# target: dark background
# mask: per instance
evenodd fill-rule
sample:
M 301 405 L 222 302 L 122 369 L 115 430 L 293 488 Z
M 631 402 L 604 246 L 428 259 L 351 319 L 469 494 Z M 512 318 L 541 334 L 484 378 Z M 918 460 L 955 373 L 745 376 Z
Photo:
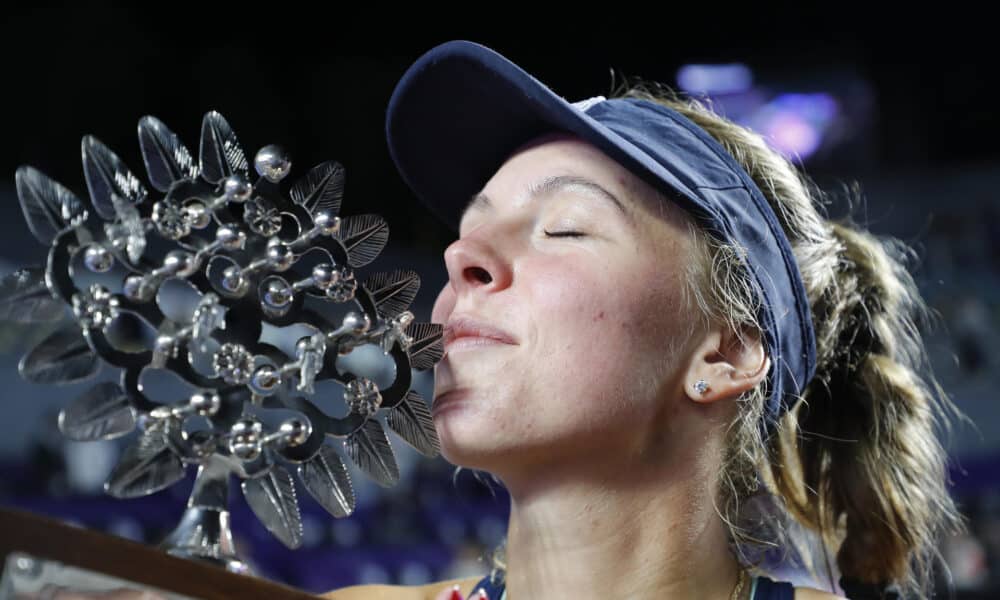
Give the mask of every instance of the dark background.
M 439 256 L 453 236 L 417 204 L 396 172 L 383 139 L 385 108 L 396 82 L 414 60 L 439 42 L 466 38 L 497 49 L 571 101 L 608 93 L 624 74 L 674 85 L 683 65 L 740 62 L 752 68 L 760 94 L 832 90 L 860 104 L 841 144 L 828 144 L 801 164 L 828 191 L 857 181 L 865 199 L 853 214 L 877 233 L 898 236 L 916 249 L 915 275 L 942 322 L 926 335 L 936 370 L 950 395 L 976 426 L 961 425 L 950 445 L 954 490 L 970 520 L 972 534 L 948 541 L 944 548 L 960 590 L 994 590 L 1000 575 L 1000 414 L 996 400 L 1000 272 L 997 249 L 1000 165 L 996 37 L 986 16 L 969 12 L 920 16 L 894 12 L 875 19 L 872 5 L 825 4 L 812 9 L 745 6 L 735 10 L 707 4 L 683 7 L 629 4 L 558 7 L 468 4 L 448 10 L 418 6 L 274 3 L 221 5 L 207 3 L 7 5 L 0 21 L 3 74 L 0 198 L 6 207 L 0 222 L 0 261 L 5 274 L 21 264 L 37 263 L 45 253 L 24 227 L 13 184 L 15 168 L 28 163 L 85 196 L 78 141 L 87 133 L 98 137 L 144 178 L 136 136 L 137 119 L 148 114 L 160 118 L 195 150 L 203 113 L 217 109 L 230 121 L 248 155 L 267 143 L 281 143 L 292 153 L 295 171 L 334 158 L 348 169 L 344 213 L 376 212 L 387 218 L 392 232 L 386 258 L 419 271 L 424 281 L 414 312 L 426 321 L 434 295 L 446 279 Z M 267 537 L 236 499 L 235 523 L 265 575 L 316 591 L 362 581 L 417 581 L 485 569 L 474 560 L 502 534 L 505 503 L 466 473 L 453 485 L 449 464 L 421 459 L 407 463 L 413 479 L 398 492 L 365 491 L 368 509 L 342 525 L 305 505 L 321 533 L 305 551 L 286 551 Z M 161 493 L 140 502 L 115 502 L 74 480 L 68 453 L 83 451 L 60 441 L 52 416 L 73 395 L 68 391 L 20 382 L 14 364 L 36 333 L 8 328 L 0 338 L 6 386 L 0 423 L 1 503 L 50 514 L 139 539 L 154 540 L 177 519 L 186 491 Z M 410 574 L 393 548 L 440 556 Z M 840 199 L 830 207 L 832 217 L 848 213 Z M 449 525 L 442 515 L 465 515 Z

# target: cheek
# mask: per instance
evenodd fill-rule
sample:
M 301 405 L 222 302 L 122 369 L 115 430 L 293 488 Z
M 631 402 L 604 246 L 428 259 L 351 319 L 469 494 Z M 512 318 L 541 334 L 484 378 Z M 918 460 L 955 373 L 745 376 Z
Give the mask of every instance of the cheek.
M 654 265 L 632 265 L 628 273 L 610 268 L 595 268 L 595 264 L 563 265 L 560 274 L 535 278 L 532 300 L 535 325 L 539 333 L 537 364 L 545 369 L 536 375 L 568 395 L 599 395 L 603 400 L 616 404 L 627 401 L 629 395 L 654 393 L 668 369 L 668 351 L 672 338 L 683 335 L 683 317 L 680 313 L 680 288 L 675 283 L 677 274 L 670 269 Z
M 544 365 L 550 376 L 562 380 L 567 386 L 577 382 L 587 385 L 607 381 L 609 377 L 617 377 L 618 366 L 628 353 L 631 340 L 637 329 L 629 303 L 628 290 L 621 290 L 610 269 L 596 270 L 592 264 L 569 269 L 564 263 L 559 276 L 537 277 L 532 300 L 535 324 L 539 334 L 539 365 Z

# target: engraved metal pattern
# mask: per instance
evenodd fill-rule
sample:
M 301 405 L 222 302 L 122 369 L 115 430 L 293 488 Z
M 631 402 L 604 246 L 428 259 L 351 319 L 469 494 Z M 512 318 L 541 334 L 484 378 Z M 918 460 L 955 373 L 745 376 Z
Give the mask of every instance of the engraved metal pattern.
M 106 492 L 123 499 L 151 494 L 182 480 L 189 466 L 199 469 L 189 510 L 166 544 L 184 556 L 215 556 L 232 569 L 234 556 L 216 551 L 230 538 L 226 502 L 230 475 L 235 475 L 251 508 L 267 529 L 291 548 L 300 545 L 303 536 L 294 478 L 336 518 L 352 514 L 356 502 L 344 461 L 327 439 L 340 439 L 345 456 L 381 486 L 393 485 L 400 475 L 387 434 L 376 416 L 383 410 L 390 429 L 421 452 L 433 457 L 440 447 L 425 402 L 410 389 L 412 369 L 430 369 L 441 356 L 441 326 L 415 322 L 408 309 L 419 287 L 419 277 L 407 270 L 368 274 L 355 273 L 375 260 L 388 241 L 388 224 L 378 215 L 339 216 L 344 194 L 344 167 L 335 161 L 322 162 L 296 181 L 288 151 L 268 145 L 254 156 L 255 179 L 234 131 L 220 113 L 210 112 L 203 119 L 198 154 L 192 153 L 166 125 L 151 116 L 139 120 L 139 144 L 150 187 L 133 174 L 122 159 L 91 135 L 82 140 L 82 158 L 89 203 L 30 166 L 17 169 L 16 181 L 21 210 L 34 237 L 49 248 L 45 268 L 22 268 L 0 280 L 0 320 L 35 322 L 72 318 L 29 351 L 18 366 L 23 377 L 38 384 L 77 381 L 94 375 L 102 363 L 121 371 L 120 383 L 97 383 L 60 413 L 60 430 L 74 440 L 110 439 L 138 432 L 106 482 Z M 366 343 L 380 346 L 395 364 L 395 380 L 380 389 L 362 374 L 344 371 L 337 358 Z M 189 397 L 164 405 L 149 398 L 138 381 L 146 368 L 170 371 L 192 388 Z M 331 380 L 343 386 L 347 415 L 333 418 L 319 408 L 317 383 Z M 286 351 L 266 336 L 294 324 L 313 331 Z M 316 309 L 315 303 L 353 303 L 338 321 Z M 274 428 L 261 417 L 274 410 L 298 413 Z M 197 534 L 189 528 L 214 522 L 212 535 Z M 192 416 L 209 423 L 209 429 L 186 426 Z

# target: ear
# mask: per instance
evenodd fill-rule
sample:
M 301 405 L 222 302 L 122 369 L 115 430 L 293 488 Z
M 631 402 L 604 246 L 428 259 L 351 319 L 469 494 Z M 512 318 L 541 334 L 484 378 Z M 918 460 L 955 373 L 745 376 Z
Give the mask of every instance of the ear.
M 695 347 L 684 380 L 685 389 L 689 398 L 695 402 L 706 403 L 735 398 L 760 383 L 767 374 L 770 366 L 770 359 L 766 354 L 759 334 L 747 331 L 740 336 L 727 327 L 711 328 Z M 699 382 L 706 384 L 701 386 L 705 391 L 699 390 Z

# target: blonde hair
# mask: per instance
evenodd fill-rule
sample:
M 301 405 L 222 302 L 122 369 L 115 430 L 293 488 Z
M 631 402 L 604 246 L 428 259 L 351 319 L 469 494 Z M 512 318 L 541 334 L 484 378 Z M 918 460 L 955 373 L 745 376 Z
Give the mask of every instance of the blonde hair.
M 918 327 L 933 320 L 904 264 L 914 253 L 899 240 L 877 237 L 846 220 L 834 222 L 824 217 L 825 194 L 804 174 L 754 132 L 719 115 L 699 99 L 682 97 L 665 85 L 638 80 L 612 93 L 610 97 L 639 99 L 662 104 L 684 115 L 711 135 L 741 164 L 769 201 L 791 243 L 809 299 L 817 340 L 817 374 L 767 438 L 759 426 L 768 389 L 763 384 L 740 397 L 736 416 L 728 429 L 717 505 L 744 562 L 752 561 L 752 547 L 797 545 L 795 529 L 816 534 L 824 551 L 835 555 L 839 573 L 858 582 L 882 585 L 894 583 L 901 592 L 930 596 L 939 534 L 960 528 L 960 519 L 946 486 L 945 453 L 937 435 L 957 412 L 932 374 Z M 724 323 L 735 332 L 760 331 L 757 315 L 758 293 L 743 264 L 740 251 L 692 225 L 696 259 L 687 279 L 688 292 L 705 323 Z M 747 502 L 762 495 L 787 518 L 786 525 L 762 529 Z
M 937 436 L 958 413 L 932 374 L 918 327 L 933 319 L 905 265 L 914 252 L 898 240 L 873 236 L 848 220 L 830 221 L 825 216 L 826 195 L 809 177 L 771 147 L 760 134 L 716 114 L 707 102 L 680 95 L 666 85 L 634 78 L 609 94 L 608 98 L 633 98 L 662 104 L 684 115 L 716 139 L 751 176 L 774 210 L 792 246 L 811 307 L 817 342 L 817 372 L 795 405 L 786 412 L 768 436 L 760 426 L 768 393 L 766 381 L 739 397 L 735 416 L 728 427 L 716 505 L 721 518 L 728 525 L 737 559 L 753 568 L 763 549 L 796 550 L 815 577 L 822 571 L 834 576 L 828 557 L 835 554 L 838 573 L 863 584 L 895 585 L 903 595 L 931 596 L 938 536 L 961 528 L 961 520 L 946 487 L 945 452 Z M 687 219 L 695 256 L 685 274 L 685 300 L 704 325 L 723 324 L 739 335 L 749 331 L 759 334 L 758 310 L 761 294 L 743 264 L 745 252 L 712 236 Z M 505 569 L 505 543 L 490 555 L 494 578 Z M 806 538 L 819 541 L 822 557 L 809 556 Z

